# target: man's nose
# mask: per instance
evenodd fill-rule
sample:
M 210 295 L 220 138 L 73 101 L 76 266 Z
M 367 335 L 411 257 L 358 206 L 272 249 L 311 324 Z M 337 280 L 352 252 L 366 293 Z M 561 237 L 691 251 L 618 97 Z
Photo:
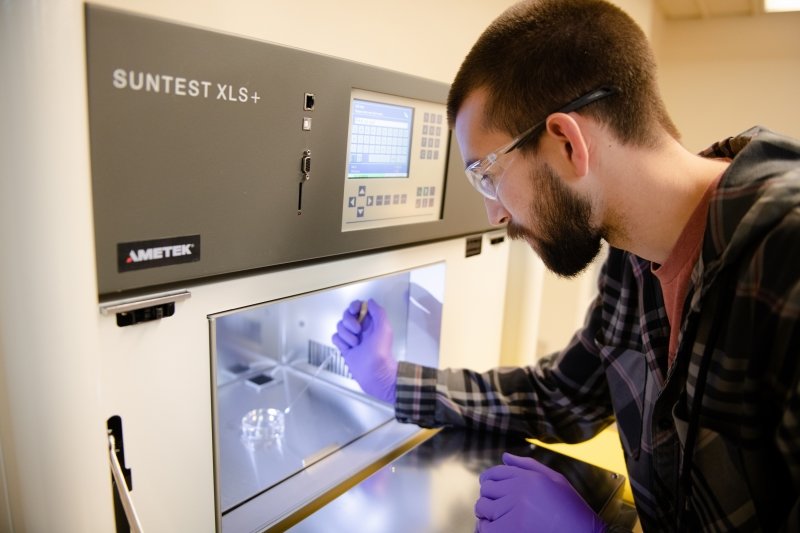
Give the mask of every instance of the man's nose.
M 503 225 L 509 222 L 511 217 L 508 212 L 498 200 L 493 200 L 484 197 L 484 202 L 489 222 L 493 225 L 498 226 Z

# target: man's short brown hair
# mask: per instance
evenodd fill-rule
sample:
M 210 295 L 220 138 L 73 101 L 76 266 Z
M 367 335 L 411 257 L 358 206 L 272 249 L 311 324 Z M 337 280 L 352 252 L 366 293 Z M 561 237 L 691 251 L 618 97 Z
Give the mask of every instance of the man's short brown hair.
M 614 85 L 620 90 L 617 94 L 593 103 L 578 112 L 592 117 L 608 125 L 621 142 L 643 146 L 652 146 L 663 129 L 677 139 L 680 135 L 667 113 L 657 87 L 655 62 L 651 48 L 641 28 L 621 9 L 602 0 L 531 0 L 518 3 L 503 13 L 484 31 L 463 62 L 451 87 L 448 99 L 448 119 L 452 125 L 465 99 L 477 88 L 485 88 L 489 94 L 485 117 L 485 127 L 518 134 L 575 98 L 604 85 Z M 525 146 L 532 149 L 538 143 L 532 142 Z

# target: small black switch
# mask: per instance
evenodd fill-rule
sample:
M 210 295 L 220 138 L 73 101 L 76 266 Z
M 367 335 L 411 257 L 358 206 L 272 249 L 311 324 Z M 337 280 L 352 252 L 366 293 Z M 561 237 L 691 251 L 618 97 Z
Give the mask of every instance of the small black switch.
M 175 309 L 174 301 L 164 304 L 143 308 L 121 313 L 117 313 L 116 317 L 118 326 L 123 327 L 133 325 L 138 323 L 159 320 L 174 315 Z

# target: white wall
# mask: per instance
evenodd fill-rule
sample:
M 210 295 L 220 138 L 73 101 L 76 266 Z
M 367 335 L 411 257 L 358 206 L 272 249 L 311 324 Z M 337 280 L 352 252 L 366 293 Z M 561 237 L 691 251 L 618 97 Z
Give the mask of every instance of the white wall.
M 384 67 L 449 83 L 470 47 L 488 23 L 513 2 L 509 0 L 407 0 L 403 2 L 376 2 L 372 0 L 308 0 L 304 1 L 288 0 L 266 1 L 238 0 L 100 0 L 95 3 L 180 21 Z
M 68 531 L 91 531 L 97 514 L 102 522 L 110 513 L 93 509 L 89 499 L 69 496 L 108 490 L 109 472 L 97 383 L 101 365 L 92 324 L 97 314 L 91 219 L 82 18 L 82 5 L 76 1 L 54 1 L 43 3 L 7 1 L 0 3 L 0 222 L 0 418 L 0 446 L 6 478 L 9 483 L 8 506 L 0 500 L 0 530 L 11 530 L 8 508 L 13 509 L 15 531 L 57 531 L 63 523 Z
M 669 110 L 683 136 L 684 145 L 694 151 L 699 151 L 714 142 L 758 124 L 800 138 L 800 106 L 796 105 L 800 78 L 800 12 L 745 17 L 735 17 L 706 20 L 664 22 L 657 44 L 661 88 Z

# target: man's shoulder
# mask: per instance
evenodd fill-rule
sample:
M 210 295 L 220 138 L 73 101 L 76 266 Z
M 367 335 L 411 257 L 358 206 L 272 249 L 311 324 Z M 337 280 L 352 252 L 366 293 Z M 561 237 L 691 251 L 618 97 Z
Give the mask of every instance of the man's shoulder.
M 704 154 L 732 158 L 732 163 L 722 184 L 724 189 L 761 181 L 766 186 L 774 183 L 776 176 L 797 183 L 800 179 L 800 173 L 797 172 L 800 167 L 800 140 L 762 127 L 755 127 L 739 135 L 716 144 L 717 150 L 708 149 Z
M 758 288 L 759 292 L 768 291 L 781 300 L 788 298 L 800 299 L 800 241 L 800 204 L 798 206 L 784 213 L 780 220 L 764 231 L 764 233 L 748 258 L 748 279 L 744 282 Z
M 791 152 L 800 153 L 800 140 L 759 125 L 750 128 L 738 134 L 727 137 L 714 143 L 699 153 L 699 155 L 705 157 L 733 159 L 742 153 L 762 151 L 766 145 L 778 145 Z M 761 156 L 774 157 L 774 154 L 761 154 Z

